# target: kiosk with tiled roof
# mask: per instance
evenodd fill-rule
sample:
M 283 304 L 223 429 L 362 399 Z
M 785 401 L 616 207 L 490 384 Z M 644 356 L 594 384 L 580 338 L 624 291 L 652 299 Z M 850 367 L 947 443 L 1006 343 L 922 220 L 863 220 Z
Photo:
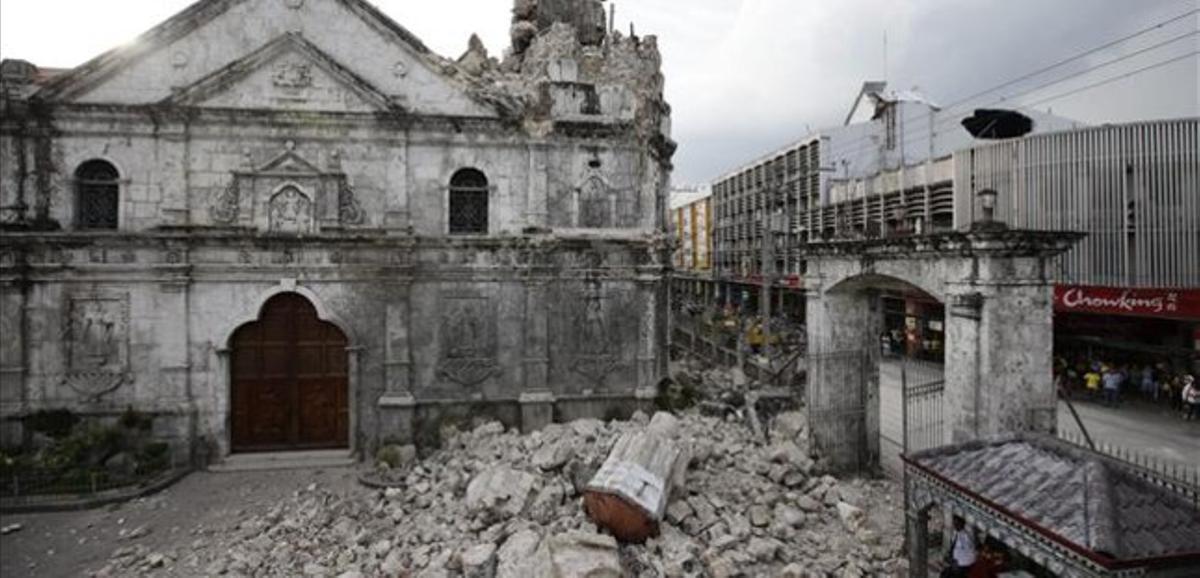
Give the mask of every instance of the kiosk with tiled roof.
M 989 441 L 975 441 L 918 452 L 905 456 L 910 561 L 913 576 L 920 576 L 926 565 L 928 511 L 935 505 L 964 518 L 972 526 L 1059 576 L 1200 576 L 1200 511 L 1196 499 L 1196 488 L 1102 454 L 1045 435 L 1023 434 Z

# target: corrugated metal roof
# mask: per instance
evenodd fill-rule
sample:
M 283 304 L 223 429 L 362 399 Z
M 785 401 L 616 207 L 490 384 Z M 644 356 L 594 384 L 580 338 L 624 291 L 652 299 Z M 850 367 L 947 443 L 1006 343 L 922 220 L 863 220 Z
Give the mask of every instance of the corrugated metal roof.
M 913 454 L 910 461 L 1084 549 L 1119 560 L 1131 560 L 1200 553 L 1200 508 L 1180 494 L 1152 483 L 1099 454 L 1042 436 L 1023 436 L 992 442 L 975 442 Z

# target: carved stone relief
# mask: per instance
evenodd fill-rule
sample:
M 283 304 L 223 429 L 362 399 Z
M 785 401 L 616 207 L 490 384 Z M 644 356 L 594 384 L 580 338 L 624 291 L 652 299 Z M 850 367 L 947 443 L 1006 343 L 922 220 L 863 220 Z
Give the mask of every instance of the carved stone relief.
M 571 281 L 552 284 L 549 290 L 548 349 L 550 353 L 550 380 L 575 393 L 614 392 L 625 386 L 633 387 L 637 381 L 636 363 L 639 319 L 642 308 L 636 288 L 622 282 L 614 283 L 592 279 L 584 281 Z
M 297 188 L 290 186 L 285 188 L 273 196 L 269 204 L 269 211 L 270 221 L 269 230 L 275 232 L 298 233 L 307 233 L 312 231 L 313 215 L 313 205 L 309 198 Z
M 365 220 L 365 214 L 356 196 L 353 188 L 343 180 L 340 187 L 338 208 L 339 214 L 339 222 L 345 225 L 361 225 Z
M 68 351 L 68 366 L 63 382 L 73 390 L 92 401 L 115 390 L 129 379 L 129 307 L 127 294 L 115 295 L 92 295 L 72 297 L 69 302 L 65 340 Z
M 317 232 L 319 225 L 356 226 L 366 224 L 367 218 L 356 191 L 340 168 L 340 161 L 336 152 L 331 154 L 330 170 L 321 170 L 295 152 L 295 143 L 288 142 L 285 151 L 263 165 L 255 167 L 248 157 L 245 169 L 232 171 L 230 182 L 225 189 L 213 196 L 208 209 L 211 220 L 218 225 L 256 225 L 271 231 L 301 233 Z
M 310 87 L 313 82 L 311 65 L 309 63 L 295 62 L 285 62 L 277 65 L 272 76 L 272 81 L 275 86 L 280 88 L 299 89 Z
M 209 209 L 210 216 L 215 223 L 226 225 L 232 224 L 237 220 L 239 213 L 239 192 L 237 179 L 235 177 L 226 188 L 220 193 L 216 197 Z
M 477 387 L 500 372 L 495 352 L 496 346 L 495 325 L 493 321 L 494 313 L 489 299 L 482 297 L 449 297 L 443 299 L 443 308 L 441 321 L 440 344 L 441 359 L 438 368 L 438 375 L 463 387 Z
M 574 341 L 575 346 L 570 366 L 571 370 L 586 378 L 598 388 L 602 387 L 609 375 L 620 366 L 619 328 L 614 324 L 611 300 L 605 300 L 598 287 L 586 293 L 581 307 L 573 307 L 572 324 L 578 333 Z

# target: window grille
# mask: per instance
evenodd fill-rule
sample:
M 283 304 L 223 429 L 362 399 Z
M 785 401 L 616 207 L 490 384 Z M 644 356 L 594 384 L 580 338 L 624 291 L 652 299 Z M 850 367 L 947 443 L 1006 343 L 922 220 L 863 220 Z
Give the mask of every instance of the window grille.
M 462 169 L 454 174 L 451 179 L 449 197 L 449 231 L 450 235 L 488 234 L 488 198 L 489 190 L 486 176 L 480 171 L 473 169 Z
M 76 170 L 75 175 L 77 194 L 77 226 L 82 229 L 116 229 L 118 225 L 119 187 L 119 176 L 117 170 L 110 163 L 100 160 L 92 160 L 84 163 Z

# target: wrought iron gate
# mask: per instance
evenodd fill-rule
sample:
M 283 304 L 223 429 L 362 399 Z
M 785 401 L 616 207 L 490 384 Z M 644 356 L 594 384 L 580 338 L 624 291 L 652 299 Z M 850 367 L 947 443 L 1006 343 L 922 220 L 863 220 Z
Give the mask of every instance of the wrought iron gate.
M 875 371 L 875 365 L 865 349 L 813 354 L 809 360 L 808 407 L 812 442 L 820 454 L 836 472 L 860 472 L 872 466 L 869 443 L 868 411 L 869 394 L 869 372 Z
M 944 417 L 943 409 L 945 385 L 943 364 L 905 359 L 902 365 L 903 417 L 903 452 L 908 453 L 937 447 L 945 444 Z

